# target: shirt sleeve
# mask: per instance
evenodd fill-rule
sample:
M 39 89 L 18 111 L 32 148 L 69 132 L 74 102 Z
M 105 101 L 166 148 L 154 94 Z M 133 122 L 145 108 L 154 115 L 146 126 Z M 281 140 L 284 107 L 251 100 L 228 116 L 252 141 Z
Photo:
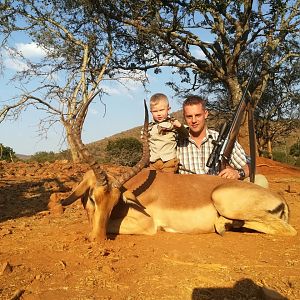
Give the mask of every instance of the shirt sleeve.
M 240 169 L 244 167 L 247 163 L 247 157 L 244 150 L 241 145 L 237 142 L 236 142 L 232 152 L 231 158 L 229 163 L 231 167 L 235 168 L 236 169 Z

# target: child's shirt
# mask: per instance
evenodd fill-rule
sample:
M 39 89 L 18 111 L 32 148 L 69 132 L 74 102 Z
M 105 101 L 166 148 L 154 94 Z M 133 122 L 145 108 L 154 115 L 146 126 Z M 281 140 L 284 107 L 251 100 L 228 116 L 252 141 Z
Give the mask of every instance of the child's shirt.
M 171 122 L 171 118 L 169 116 L 167 119 L 161 122 L 151 122 L 149 125 L 149 136 L 150 158 L 150 162 L 154 162 L 160 159 L 165 162 L 177 157 L 177 140 L 178 136 L 188 136 L 188 130 L 183 125 L 179 128 L 175 128 Z

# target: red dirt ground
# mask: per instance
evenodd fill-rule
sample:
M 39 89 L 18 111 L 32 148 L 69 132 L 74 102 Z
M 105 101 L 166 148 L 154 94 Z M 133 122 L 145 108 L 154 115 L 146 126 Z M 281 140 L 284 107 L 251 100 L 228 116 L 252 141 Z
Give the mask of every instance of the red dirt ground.
M 216 234 L 188 235 L 161 232 L 154 236 L 117 236 L 100 245 L 89 242 L 86 238 L 89 230 L 88 221 L 79 201 L 67 208 L 63 215 L 52 216 L 47 209 L 50 194 L 54 192 L 69 192 L 82 177 L 87 167 L 64 162 L 58 162 L 51 164 L 25 163 L 8 163 L 0 162 L 0 299 L 40 299 L 45 300 L 76 299 L 148 299 L 225 299 L 289 299 L 293 300 L 300 299 L 300 235 L 293 237 L 280 237 L 254 233 L 228 232 L 222 237 Z M 270 183 L 270 189 L 282 193 L 290 206 L 291 214 L 290 222 L 300 233 L 300 170 L 265 159 L 258 159 L 258 173 L 265 174 Z M 116 175 L 120 172 L 120 168 L 106 167 Z

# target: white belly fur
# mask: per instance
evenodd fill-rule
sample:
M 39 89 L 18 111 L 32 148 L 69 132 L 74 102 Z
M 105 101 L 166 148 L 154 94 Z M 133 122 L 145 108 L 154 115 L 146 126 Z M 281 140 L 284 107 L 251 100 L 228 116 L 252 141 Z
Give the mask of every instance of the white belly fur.
M 167 232 L 180 233 L 209 233 L 215 231 L 214 226 L 216 220 L 218 216 L 217 212 L 213 205 L 210 205 L 199 208 L 177 210 L 173 209 L 159 209 L 155 206 L 147 208 L 147 212 L 152 216 L 157 229 L 158 230 L 162 230 Z

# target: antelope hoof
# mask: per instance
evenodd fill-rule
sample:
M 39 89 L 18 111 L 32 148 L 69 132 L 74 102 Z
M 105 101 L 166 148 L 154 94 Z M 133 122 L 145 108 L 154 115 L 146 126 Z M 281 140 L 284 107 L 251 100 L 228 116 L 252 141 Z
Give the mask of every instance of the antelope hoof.
M 230 220 L 222 216 L 219 216 L 214 225 L 216 231 L 219 235 L 224 236 L 225 232 L 229 230 L 229 229 L 232 224 L 232 220 Z
M 216 233 L 217 233 L 221 236 L 223 237 L 226 231 L 226 229 L 224 225 L 215 224 L 215 229 Z
M 92 232 L 88 235 L 88 239 L 90 242 L 94 242 L 103 243 L 106 239 L 107 241 L 107 237 L 106 235 L 102 235 L 96 234 Z

